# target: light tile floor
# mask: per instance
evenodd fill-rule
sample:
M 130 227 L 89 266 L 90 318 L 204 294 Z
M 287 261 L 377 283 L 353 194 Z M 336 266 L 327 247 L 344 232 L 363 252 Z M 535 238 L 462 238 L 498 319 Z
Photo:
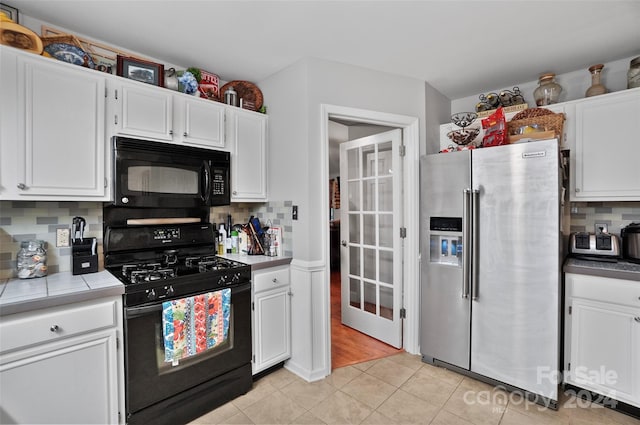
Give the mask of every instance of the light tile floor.
M 515 395 L 462 375 L 423 363 L 419 356 L 402 353 L 393 356 L 334 370 L 330 376 L 320 381 L 308 383 L 285 369 L 280 369 L 258 380 L 248 393 L 195 420 L 191 424 L 415 424 L 451 425 L 639 425 L 640 421 L 624 414 L 563 394 L 557 411 L 546 409 L 536 404 L 526 403 Z

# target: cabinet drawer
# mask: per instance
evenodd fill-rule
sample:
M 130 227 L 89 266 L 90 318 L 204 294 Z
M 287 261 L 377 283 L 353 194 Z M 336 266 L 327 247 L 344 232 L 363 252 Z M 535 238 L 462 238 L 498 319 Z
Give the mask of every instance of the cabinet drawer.
M 13 316 L 5 316 L 0 324 L 0 351 L 5 352 L 32 345 L 47 342 L 117 325 L 117 313 L 118 303 L 114 300 L 104 302 L 79 305 L 71 305 L 17 314 Z
M 634 307 L 640 309 L 640 282 L 588 275 L 566 273 L 567 296 L 569 297 L 589 299 L 607 303 L 612 303 Z
M 289 266 L 280 266 L 282 267 L 277 267 L 263 271 L 254 272 L 253 281 L 255 293 L 283 286 L 286 286 L 290 284 L 289 270 Z

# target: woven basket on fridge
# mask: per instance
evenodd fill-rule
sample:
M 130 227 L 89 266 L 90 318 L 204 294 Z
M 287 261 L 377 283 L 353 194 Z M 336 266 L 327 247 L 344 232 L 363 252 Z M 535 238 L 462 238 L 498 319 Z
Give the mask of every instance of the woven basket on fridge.
M 507 123 L 508 125 L 509 134 L 513 134 L 518 129 L 526 126 L 537 125 L 538 128 L 547 131 L 553 131 L 560 144 L 562 143 L 563 131 L 563 126 L 565 119 L 565 115 L 562 113 L 556 113 L 544 108 L 532 108 L 521 112 L 513 116 L 512 120 Z M 536 133 L 531 133 L 532 137 Z

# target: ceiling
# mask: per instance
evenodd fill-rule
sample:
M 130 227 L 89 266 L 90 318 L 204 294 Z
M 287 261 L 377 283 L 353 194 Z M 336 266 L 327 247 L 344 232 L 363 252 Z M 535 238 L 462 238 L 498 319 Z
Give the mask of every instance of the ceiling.
M 1 0 L 27 15 L 55 26 L 169 63 L 197 67 L 216 73 L 225 81 L 237 80 L 260 81 L 304 57 L 313 57 L 351 64 L 426 81 L 451 100 L 536 80 L 541 72 L 563 73 L 640 54 L 640 1 L 585 0 L 435 1 L 348 1 L 282 0 L 278 1 L 152 0 Z

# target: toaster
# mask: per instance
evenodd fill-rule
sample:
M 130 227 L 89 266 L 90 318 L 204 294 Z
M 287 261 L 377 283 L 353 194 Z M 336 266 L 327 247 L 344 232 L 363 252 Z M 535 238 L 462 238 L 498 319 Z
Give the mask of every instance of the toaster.
M 571 234 L 570 241 L 570 252 L 575 256 L 613 257 L 620 257 L 621 254 L 619 237 L 608 233 L 602 233 L 596 234 L 584 232 L 579 232 Z

